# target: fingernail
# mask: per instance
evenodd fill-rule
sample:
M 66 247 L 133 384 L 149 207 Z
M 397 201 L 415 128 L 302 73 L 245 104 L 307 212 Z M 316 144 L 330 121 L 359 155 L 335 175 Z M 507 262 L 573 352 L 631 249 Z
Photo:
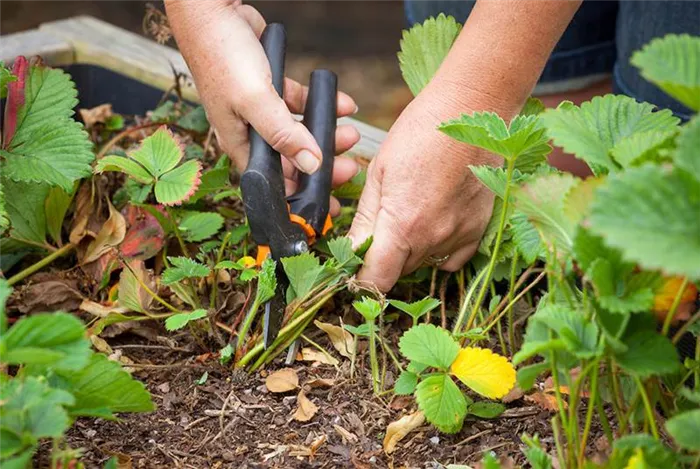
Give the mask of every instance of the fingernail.
M 359 106 L 356 105 L 356 107 L 353 113 L 353 114 L 357 114 L 359 111 Z
M 300 150 L 295 156 L 294 159 L 299 169 L 308 174 L 311 174 L 318 170 L 322 162 L 309 151 L 305 149 Z

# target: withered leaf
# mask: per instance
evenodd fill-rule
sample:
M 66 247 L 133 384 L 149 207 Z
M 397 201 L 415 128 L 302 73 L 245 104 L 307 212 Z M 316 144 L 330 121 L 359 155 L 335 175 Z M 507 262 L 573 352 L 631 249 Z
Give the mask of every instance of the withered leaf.
M 417 411 L 412 414 L 404 416 L 398 420 L 393 422 L 388 425 L 385 437 L 383 441 L 383 445 L 384 451 L 388 454 L 392 453 L 395 449 L 396 445 L 407 435 L 425 422 L 425 417 L 422 411 Z
M 290 368 L 284 368 L 271 373 L 266 379 L 265 384 L 269 391 L 275 393 L 281 393 L 290 391 L 299 388 L 299 379 L 295 370 Z
M 338 360 L 327 353 L 324 353 L 314 348 L 305 347 L 301 351 L 302 360 L 307 361 L 316 362 L 335 366 L 339 364 Z
M 335 349 L 343 356 L 350 359 L 353 355 L 355 347 L 355 342 L 351 333 L 339 326 L 327 323 L 325 323 L 315 320 L 314 323 L 317 327 L 325 332 L 329 337 Z
M 96 238 L 89 243 L 81 263 L 87 264 L 99 259 L 101 256 L 120 244 L 124 239 L 126 232 L 126 222 L 124 218 L 113 206 L 109 200 L 107 200 L 110 215 L 97 234 Z
M 299 421 L 304 422 L 311 420 L 318 410 L 318 408 L 311 400 L 307 398 L 303 390 L 301 390 L 297 397 L 297 404 L 298 406 L 293 416 L 295 420 Z
M 143 260 L 149 259 L 159 253 L 165 244 L 165 233 L 161 225 L 153 214 L 140 207 L 129 205 L 122 210 L 127 224 L 127 229 L 125 237 L 120 246 L 121 253 L 127 258 L 137 258 Z

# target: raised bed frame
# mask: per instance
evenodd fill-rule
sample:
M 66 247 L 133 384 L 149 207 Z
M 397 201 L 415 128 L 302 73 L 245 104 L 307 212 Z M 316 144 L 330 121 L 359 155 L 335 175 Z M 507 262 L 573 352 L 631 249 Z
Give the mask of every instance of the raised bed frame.
M 0 59 L 9 64 L 19 55 L 29 56 L 40 55 L 48 65 L 67 69 L 76 82 L 82 107 L 90 107 L 111 101 L 116 112 L 128 114 L 141 114 L 154 107 L 164 92 L 173 85 L 175 72 L 191 78 L 189 70 L 181 54 L 175 49 L 157 43 L 139 35 L 89 16 L 79 16 L 71 18 L 42 24 L 38 28 L 0 37 Z M 385 131 L 348 117 L 339 119 L 339 124 L 353 124 L 361 134 L 361 139 L 349 154 L 369 159 L 375 155 L 386 135 Z M 197 91 L 190 78 L 182 89 L 183 99 L 194 102 L 200 101 Z

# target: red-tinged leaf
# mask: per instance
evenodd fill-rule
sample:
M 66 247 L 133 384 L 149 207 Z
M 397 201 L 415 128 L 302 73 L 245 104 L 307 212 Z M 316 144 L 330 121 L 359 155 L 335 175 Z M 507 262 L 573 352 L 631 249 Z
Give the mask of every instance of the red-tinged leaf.
M 29 62 L 25 57 L 20 56 L 15 59 L 12 70 L 12 74 L 17 77 L 16 81 L 10 82 L 7 86 L 8 91 L 5 109 L 4 122 L 3 149 L 8 149 L 15 132 L 17 125 L 18 110 L 24 105 L 25 99 L 25 85 L 29 67 Z
M 161 251 L 165 242 L 165 232 L 156 217 L 144 209 L 133 205 L 129 205 L 122 210 L 127 223 L 127 233 L 120 247 L 121 253 L 127 258 L 132 258 L 144 260 L 151 258 Z

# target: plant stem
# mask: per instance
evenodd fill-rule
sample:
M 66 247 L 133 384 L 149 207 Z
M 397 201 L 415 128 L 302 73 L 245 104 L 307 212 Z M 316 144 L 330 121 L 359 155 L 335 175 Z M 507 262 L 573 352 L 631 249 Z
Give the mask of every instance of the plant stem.
M 7 281 L 9 286 L 11 286 L 22 280 L 48 265 L 57 259 L 71 252 L 76 247 L 73 243 L 69 243 L 58 249 L 47 256 L 11 277 Z
M 332 363 L 337 362 L 337 360 L 327 351 L 317 343 L 303 334 L 299 336 L 305 341 L 318 350 Z M 338 365 L 334 364 L 334 368 L 338 369 Z
M 182 313 L 182 312 L 164 300 L 159 296 L 145 284 L 141 278 L 136 274 L 129 264 L 125 260 L 120 258 L 120 259 L 125 267 L 127 268 L 137 281 L 142 288 L 154 299 L 161 304 L 174 313 L 178 314 Z M 166 317 L 170 316 L 169 314 L 163 315 L 155 315 L 151 314 L 144 310 L 143 313 L 153 319 Z
M 236 347 L 236 352 L 241 350 L 245 341 L 245 338 L 250 328 L 260 306 L 258 301 L 254 300 L 239 329 Z
M 509 303 L 484 329 L 483 331 L 484 333 L 490 330 L 493 326 L 497 324 L 504 314 L 527 293 L 532 288 L 546 275 L 546 272 L 541 272 L 538 276 Z
M 509 302 L 509 306 L 506 309 L 508 329 L 508 335 L 510 350 L 511 351 L 510 356 L 512 357 L 515 353 L 516 348 L 514 324 L 513 302 L 513 298 L 515 291 L 515 287 L 516 281 L 515 276 L 519 258 L 519 254 L 517 249 L 512 260 L 511 267 L 509 289 L 507 296 Z
M 557 453 L 557 457 L 559 464 L 560 469 L 566 467 L 565 459 L 561 443 L 561 435 L 558 420 L 558 416 L 554 416 L 551 421 L 551 425 L 552 427 L 554 440 Z
M 651 430 L 651 432 L 655 440 L 659 441 L 659 436 L 655 421 L 654 414 L 646 389 L 640 378 L 635 376 L 634 379 L 636 383 L 644 405 L 647 420 Z
M 189 258 L 189 252 L 180 233 L 179 228 L 175 222 L 175 218 L 170 208 L 166 205 L 165 209 L 168 216 L 174 227 L 174 233 L 184 256 Z
M 454 335 L 455 335 L 461 332 L 462 327 L 471 298 L 475 292 L 481 280 L 486 273 L 486 269 L 485 268 L 480 271 L 470 283 L 469 290 L 468 290 L 460 307 L 457 320 L 456 320 L 452 331 Z
M 281 328 L 277 338 L 268 350 L 273 348 L 281 343 L 283 337 L 293 331 L 306 320 L 313 317 L 318 310 L 335 294 L 337 290 L 333 289 L 322 297 L 311 307 L 297 316 L 285 326 Z M 242 368 L 256 356 L 263 351 L 264 347 L 262 341 L 260 341 L 237 362 L 236 367 L 238 368 Z
M 583 434 L 581 438 L 578 460 L 578 467 L 583 467 L 583 463 L 585 452 L 587 442 L 592 422 L 592 418 L 594 411 L 597 398 L 598 386 L 599 359 L 594 361 L 591 371 L 590 384 L 589 388 L 591 389 L 584 427 Z
M 431 279 L 429 292 L 429 296 L 432 298 L 434 297 L 436 288 L 436 283 L 438 268 L 434 266 L 431 273 Z M 431 321 L 431 313 L 429 310 L 425 316 L 425 323 L 430 325 Z
M 218 269 L 213 269 L 213 280 L 210 295 L 209 307 L 216 311 L 216 307 L 215 303 L 216 299 L 218 284 Z M 221 262 L 225 249 L 226 248 L 231 235 L 231 231 L 228 231 L 223 238 L 222 243 L 217 254 L 216 261 L 215 265 Z
M 403 372 L 404 370 L 400 362 L 395 355 L 388 344 L 387 345 L 386 341 L 380 338 L 379 341 L 380 343 L 384 348 L 399 371 L 399 372 Z
M 622 410 L 619 385 L 615 375 L 612 360 L 608 359 L 606 364 L 606 368 L 608 376 L 608 387 L 612 392 L 611 399 L 613 407 L 618 423 L 618 427 L 620 434 L 620 436 L 625 434 L 627 425 L 626 421 L 623 421 L 624 417 Z
M 371 368 L 372 382 L 373 391 L 376 396 L 380 392 L 379 385 L 379 373 L 377 356 L 376 349 L 374 326 L 374 321 L 367 320 L 367 323 L 370 329 L 369 332 L 369 351 Z
M 506 185 L 503 199 L 503 203 L 495 243 L 489 264 L 487 268 L 486 275 L 479 292 L 467 323 L 466 328 L 468 331 L 472 327 L 477 314 L 480 309 L 492 277 L 503 236 L 505 226 L 509 207 L 509 199 L 512 186 L 511 184 L 515 163 L 515 158 L 510 158 L 507 160 L 506 181 Z
M 679 305 L 684 292 L 688 283 L 688 279 L 689 278 L 685 277 L 678 291 L 675 296 L 672 304 L 670 309 L 667 314 L 663 324 L 662 335 L 667 336 L 671 323 Z

